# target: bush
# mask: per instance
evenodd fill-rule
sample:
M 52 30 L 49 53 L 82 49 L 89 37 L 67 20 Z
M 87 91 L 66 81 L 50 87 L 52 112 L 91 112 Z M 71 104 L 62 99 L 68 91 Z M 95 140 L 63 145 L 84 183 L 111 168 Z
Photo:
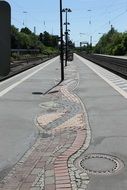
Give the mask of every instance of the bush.
M 20 58 L 20 57 L 19 53 L 12 53 L 11 58 L 12 61 L 17 60 L 21 59 Z
M 112 53 L 114 54 L 112 55 L 125 55 L 125 47 L 121 44 L 118 45 L 114 47 L 116 48 L 114 48 Z

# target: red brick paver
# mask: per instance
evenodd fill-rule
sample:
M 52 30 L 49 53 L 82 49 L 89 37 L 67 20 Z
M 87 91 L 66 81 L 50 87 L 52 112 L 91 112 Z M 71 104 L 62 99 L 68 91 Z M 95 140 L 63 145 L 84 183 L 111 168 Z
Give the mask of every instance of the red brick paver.
M 77 113 L 66 121 L 52 129 L 50 132 L 50 135 L 45 138 L 40 138 L 31 150 L 29 150 L 26 154 L 16 165 L 13 169 L 8 175 L 0 184 L 0 190 L 35 190 L 40 188 L 46 190 L 72 190 L 71 180 L 68 167 L 68 159 L 81 148 L 85 141 L 85 133 L 83 119 L 83 113 Z M 38 122 L 42 128 L 55 120 L 59 119 L 64 116 L 64 113 L 57 114 L 52 114 L 40 116 L 39 115 Z M 69 101 L 76 103 L 74 104 L 79 104 L 78 98 L 71 94 L 70 94 L 68 90 L 64 86 L 60 88 L 62 93 Z

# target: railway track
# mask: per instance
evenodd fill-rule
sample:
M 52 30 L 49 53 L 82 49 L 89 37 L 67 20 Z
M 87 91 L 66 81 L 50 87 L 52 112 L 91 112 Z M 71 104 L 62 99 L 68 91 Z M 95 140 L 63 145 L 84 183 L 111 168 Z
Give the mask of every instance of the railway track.
M 39 57 L 34 57 L 36 58 L 22 59 L 24 60 L 15 61 L 10 64 L 10 73 L 6 76 L 0 76 L 0 81 L 3 81 L 9 78 L 22 72 L 38 65 L 44 62 L 49 60 L 50 59 L 54 57 L 47 57 L 43 58 Z
M 95 63 L 96 64 L 100 65 L 100 66 L 105 68 L 110 71 L 126 79 L 127 79 L 127 59 L 117 58 L 105 56 L 95 54 L 91 54 L 79 53 L 79 55 L 86 59 Z

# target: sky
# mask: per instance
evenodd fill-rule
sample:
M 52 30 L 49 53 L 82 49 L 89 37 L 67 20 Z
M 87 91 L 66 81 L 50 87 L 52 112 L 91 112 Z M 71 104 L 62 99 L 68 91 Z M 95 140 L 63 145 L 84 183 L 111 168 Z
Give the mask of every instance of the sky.
M 124 32 L 127 31 L 127 0 L 62 0 L 63 8 L 69 8 L 73 11 L 70 13 L 68 13 L 68 22 L 71 24 L 67 27 L 70 29 L 70 39 L 75 42 L 76 46 L 79 46 L 80 42 L 84 41 L 86 42 L 90 42 L 90 36 L 92 36 L 92 42 L 94 46 L 98 41 L 101 36 L 109 31 L 111 27 L 111 25 L 120 32 Z M 11 24 L 15 26 L 20 29 L 23 27 L 27 27 L 34 31 L 34 27 L 36 27 L 36 33 L 38 34 L 45 31 L 55 35 L 60 35 L 60 26 L 59 5 L 60 1 L 58 0 L 17 0 L 7 0 L 11 6 Z M 63 23 L 65 19 L 65 13 L 63 13 Z

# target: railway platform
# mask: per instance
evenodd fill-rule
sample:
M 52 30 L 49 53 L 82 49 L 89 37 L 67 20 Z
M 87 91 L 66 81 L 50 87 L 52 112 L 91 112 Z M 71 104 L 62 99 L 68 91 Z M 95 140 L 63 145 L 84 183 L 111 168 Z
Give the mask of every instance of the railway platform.
M 73 62 L 68 62 L 68 66 L 65 69 L 65 81 L 58 85 L 60 78 L 60 70 L 58 57 L 34 68 L 14 78 L 0 84 L 0 110 L 2 123 L 0 143 L 1 148 L 0 153 L 6 161 L 5 166 L 1 157 L 1 162 L 5 172 L 1 173 L 0 190 L 86 190 L 127 190 L 127 154 L 126 150 L 127 140 L 127 129 L 126 125 L 127 121 L 127 84 L 126 80 L 75 54 Z M 53 88 L 50 88 L 54 85 L 57 85 Z M 7 141 L 4 145 L 5 138 Z M 13 156 L 9 156 L 12 152 Z M 2 127 L 4 124 L 4 130 Z

